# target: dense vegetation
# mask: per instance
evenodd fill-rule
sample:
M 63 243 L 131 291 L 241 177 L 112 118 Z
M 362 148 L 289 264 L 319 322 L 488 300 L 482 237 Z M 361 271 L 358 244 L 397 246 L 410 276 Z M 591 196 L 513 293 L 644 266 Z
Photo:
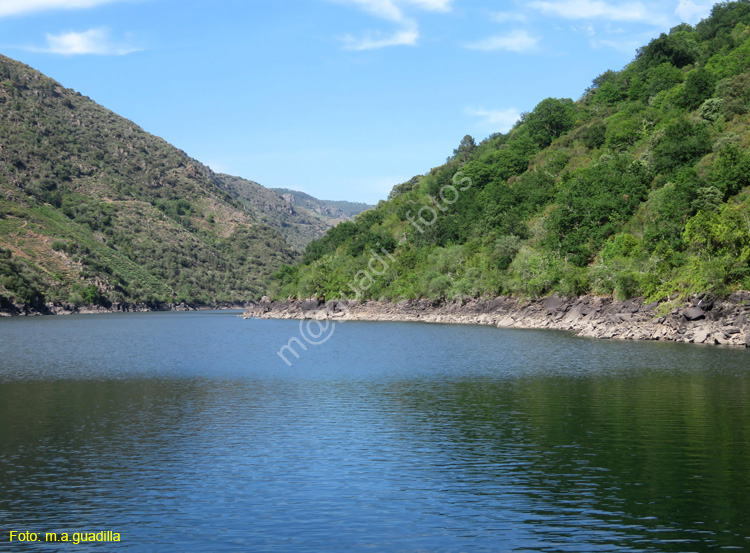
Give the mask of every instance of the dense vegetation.
M 14 305 L 41 308 L 48 302 L 86 304 L 187 302 L 197 304 L 246 301 L 262 296 L 271 275 L 298 255 L 282 234 L 296 239 L 300 236 L 299 225 L 318 225 L 307 239 L 322 235 L 326 227 L 312 214 L 303 216 L 277 194 L 252 183 L 282 213 L 266 214 L 263 203 L 242 202 L 220 187 L 229 179 L 239 186 L 243 180 L 218 175 L 174 147 L 91 101 L 16 61 L 0 56 L 0 310 Z
M 624 70 L 602 73 L 579 100 L 547 98 L 506 134 L 495 134 L 478 144 L 467 135 L 445 164 L 394 188 L 388 201 L 329 231 L 325 237 L 310 244 L 300 265 L 284 267 L 277 275 L 275 295 L 282 297 L 371 298 L 380 299 L 477 297 L 504 294 L 538 296 L 554 293 L 577 295 L 589 292 L 658 300 L 698 292 L 725 293 L 750 286 L 750 0 L 715 5 L 710 17 L 693 27 L 684 23 L 650 42 Z

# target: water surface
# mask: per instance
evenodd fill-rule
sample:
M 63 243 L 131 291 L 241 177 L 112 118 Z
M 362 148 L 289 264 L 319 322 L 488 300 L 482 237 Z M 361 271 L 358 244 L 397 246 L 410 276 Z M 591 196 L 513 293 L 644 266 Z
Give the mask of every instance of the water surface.
M 244 321 L 225 311 L 56 317 L 0 320 L 0 550 L 21 550 L 7 541 L 9 530 L 76 532 L 108 530 L 120 532 L 122 541 L 103 550 L 164 551 L 340 552 L 665 551 L 750 550 L 750 356 L 747 351 L 676 344 L 607 342 L 581 339 L 562 332 L 503 330 L 487 327 L 398 323 L 343 323 L 325 345 L 311 347 L 288 367 L 275 353 L 300 331 L 297 321 Z M 36 543 L 39 551 L 88 550 L 98 546 Z

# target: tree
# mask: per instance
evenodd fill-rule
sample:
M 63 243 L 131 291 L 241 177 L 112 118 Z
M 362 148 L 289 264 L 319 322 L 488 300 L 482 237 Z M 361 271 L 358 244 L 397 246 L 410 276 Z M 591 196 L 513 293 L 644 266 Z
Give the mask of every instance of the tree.
M 539 146 L 546 147 L 555 139 L 563 135 L 573 127 L 576 115 L 576 107 L 571 99 L 563 99 L 547 98 L 538 104 L 532 113 L 526 114 L 525 123 L 531 137 Z
M 620 73 L 609 70 L 594 79 L 591 86 L 586 91 L 586 96 L 593 94 L 591 101 L 595 104 L 613 105 L 620 101 L 627 99 L 627 87 L 625 79 L 620 78 Z
M 715 160 L 713 168 L 713 179 L 717 188 L 722 192 L 722 201 L 738 193 L 744 188 L 750 185 L 750 155 L 746 154 L 742 149 L 736 146 L 729 144 L 721 148 Z
M 712 150 L 712 145 L 710 135 L 704 124 L 693 125 L 685 119 L 681 119 L 667 126 L 663 137 L 653 150 L 654 154 L 655 167 L 659 173 L 668 173 L 681 166 L 690 166 Z
M 680 101 L 681 107 L 690 110 L 697 109 L 704 101 L 712 96 L 717 82 L 715 75 L 710 71 L 703 68 L 699 68 L 688 73 L 683 92 Z
M 453 158 L 459 160 L 463 163 L 466 163 L 471 155 L 477 147 L 475 141 L 473 137 L 467 134 L 461 141 L 459 146 L 453 152 Z
M 699 48 L 694 37 L 694 31 L 679 27 L 674 29 L 669 35 L 663 33 L 657 38 L 653 40 L 645 47 L 638 49 L 637 60 L 649 67 L 668 62 L 678 68 L 682 68 L 695 62 L 699 55 Z

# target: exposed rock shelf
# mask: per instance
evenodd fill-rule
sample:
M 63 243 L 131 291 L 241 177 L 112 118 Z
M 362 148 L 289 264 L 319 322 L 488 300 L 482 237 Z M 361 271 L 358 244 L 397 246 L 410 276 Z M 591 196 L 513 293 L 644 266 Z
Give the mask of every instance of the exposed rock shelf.
M 684 303 L 645 303 L 639 299 L 619 301 L 607 297 L 587 296 L 571 299 L 554 296 L 539 300 L 523 300 L 502 297 L 492 300 L 467 300 L 450 302 L 426 300 L 411 300 L 394 303 L 390 302 L 296 301 L 275 302 L 265 301 L 253 305 L 243 313 L 245 318 L 257 318 L 380 321 L 406 321 L 440 323 L 493 325 L 502 328 L 542 328 L 572 331 L 581 336 L 605 339 L 640 340 L 654 340 L 750 347 L 750 292 L 742 291 L 733 294 L 725 300 L 716 300 L 704 295 Z
M 113 303 L 109 307 L 98 305 L 77 305 L 69 303 L 48 303 L 40 310 L 18 304 L 0 306 L 0 317 L 53 315 L 88 314 L 168 311 L 218 310 L 237 309 L 248 309 L 249 302 L 243 303 L 219 303 L 208 305 L 194 305 L 183 303 L 178 304 L 170 303 L 159 304 L 149 303 L 134 304 L 130 303 Z

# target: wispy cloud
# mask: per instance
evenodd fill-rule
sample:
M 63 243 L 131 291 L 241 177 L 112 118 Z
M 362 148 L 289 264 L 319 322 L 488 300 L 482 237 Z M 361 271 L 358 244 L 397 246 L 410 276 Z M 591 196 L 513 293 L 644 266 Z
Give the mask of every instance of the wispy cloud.
M 514 22 L 525 22 L 529 19 L 525 14 L 513 12 L 495 12 L 490 15 L 490 20 L 497 23 Z
M 485 127 L 491 127 L 497 131 L 502 132 L 506 132 L 512 128 L 516 122 L 520 119 L 521 115 L 516 109 L 496 110 L 491 110 L 467 108 L 466 112 L 470 115 L 481 118 L 480 124 Z
M 676 14 L 682 21 L 693 24 L 710 15 L 714 0 L 694 2 L 690 0 L 680 0 L 678 6 L 675 11 Z
M 355 6 L 370 14 L 380 18 L 398 22 L 404 17 L 402 10 L 391 0 L 329 0 L 335 3 Z
M 588 24 L 584 24 L 582 25 L 575 25 L 571 28 L 576 32 L 584 34 L 590 37 L 596 36 L 596 31 L 593 26 L 594 25 Z
M 671 2 L 651 0 L 634 0 L 622 3 L 603 0 L 533 0 L 527 4 L 527 7 L 545 16 L 574 20 L 602 20 L 621 23 L 646 24 L 659 27 L 666 27 L 682 22 L 694 24 L 709 15 L 716 0 L 678 0 L 675 8 L 675 2 Z
M 99 28 L 93 28 L 83 32 L 67 32 L 56 35 L 52 34 L 46 34 L 47 47 L 41 48 L 29 48 L 29 50 L 62 55 L 124 55 L 138 51 L 143 49 L 129 44 L 112 41 L 110 29 L 104 27 Z
M 90 8 L 105 4 L 116 2 L 121 0 L 0 0 L 0 17 L 4 17 L 51 10 L 70 10 Z
M 401 0 L 401 2 L 396 0 L 397 3 L 416 6 L 424 10 L 438 12 L 446 12 L 450 11 L 453 0 Z
M 372 50 L 391 46 L 416 45 L 419 38 L 419 28 L 416 20 L 412 17 L 407 16 L 406 11 L 411 8 L 422 11 L 439 12 L 450 12 L 453 0 L 328 0 L 337 3 L 355 6 L 376 17 L 398 24 L 399 28 L 389 35 L 380 31 L 367 33 L 363 36 L 357 38 L 351 35 L 343 36 L 344 48 L 350 50 Z
M 531 35 L 527 30 L 516 30 L 505 34 L 497 35 L 471 43 L 465 44 L 466 49 L 485 51 L 507 51 L 519 53 L 526 53 L 534 50 L 539 42 L 539 38 Z
M 569 19 L 601 19 L 624 22 L 654 22 L 655 14 L 641 2 L 636 2 L 614 5 L 600 0 L 565 0 L 561 1 L 535 1 L 528 3 L 529 7 L 544 14 Z
M 391 36 L 384 36 L 379 32 L 371 32 L 362 37 L 356 38 L 350 35 L 343 37 L 344 45 L 344 49 L 358 51 L 371 50 L 393 46 L 412 46 L 416 45 L 419 35 L 417 26 L 414 22 L 406 21 L 402 29 L 395 31 Z

